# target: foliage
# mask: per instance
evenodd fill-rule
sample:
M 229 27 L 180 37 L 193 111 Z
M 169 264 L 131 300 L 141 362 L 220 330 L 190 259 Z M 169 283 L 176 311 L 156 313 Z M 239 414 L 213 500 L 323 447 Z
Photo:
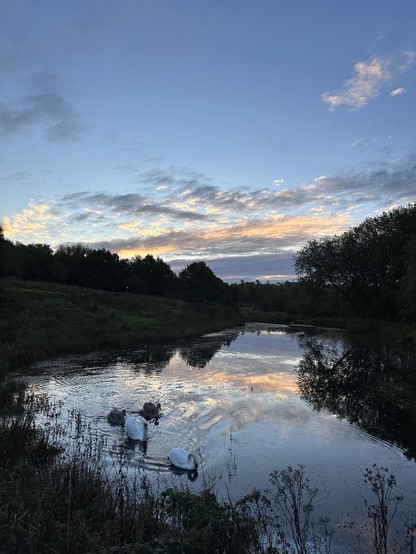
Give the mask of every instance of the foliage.
M 159 258 L 154 259 L 152 255 L 147 255 L 143 258 L 139 256 L 133 257 L 128 264 L 128 275 L 125 280 L 125 284 L 129 291 L 135 293 L 156 295 L 157 296 L 163 296 L 167 295 L 174 290 L 177 279 L 176 275 L 171 269 L 169 265 Z
M 284 523 L 290 527 L 291 535 L 297 552 L 303 554 L 307 554 L 308 550 L 308 543 L 311 525 L 311 516 L 313 509 L 313 502 L 318 490 L 311 488 L 309 479 L 305 476 L 304 467 L 300 466 L 295 469 L 289 466 L 287 469 L 280 471 L 273 471 L 270 477 L 271 483 L 275 486 L 274 498 L 275 502 L 284 518 Z
M 210 268 L 202 261 L 192 263 L 182 270 L 179 275 L 179 281 L 183 288 L 186 300 L 194 300 L 205 303 L 211 303 L 215 301 L 222 302 L 228 300 L 228 288 L 226 284 L 214 274 Z
M 311 240 L 295 256 L 295 269 L 301 281 L 321 286 L 330 286 L 336 289 L 351 305 L 357 315 L 387 318 L 397 318 L 404 306 L 403 288 L 411 286 L 412 259 L 414 261 L 414 242 L 416 235 L 416 204 L 399 208 L 372 218 L 368 218 L 360 225 L 347 231 L 343 235 Z
M 123 286 L 125 269 L 126 264 L 120 260 L 117 254 L 104 249 L 91 249 L 79 244 L 72 246 L 60 246 L 53 257 L 59 261 L 63 270 L 60 275 L 60 279 L 42 279 L 46 281 L 57 281 L 79 286 L 105 290 L 118 291 L 123 290 Z
M 364 475 L 364 482 L 370 485 L 371 491 L 375 496 L 376 500 L 376 504 L 371 504 L 365 499 L 365 505 L 367 508 L 369 517 L 373 528 L 374 538 L 373 542 L 376 554 L 387 554 L 389 551 L 389 543 L 388 536 L 392 521 L 397 511 L 399 503 L 403 500 L 403 495 L 394 495 L 394 489 L 396 485 L 396 480 L 394 475 L 389 473 L 387 468 L 378 467 L 374 464 L 372 469 L 366 468 Z M 389 509 L 392 505 L 392 510 Z
M 299 320 L 312 321 L 316 318 L 349 317 L 351 312 L 343 299 L 338 296 L 335 291 L 327 287 L 318 286 L 311 283 L 287 282 L 274 284 L 270 283 L 250 282 L 241 281 L 230 285 L 230 291 L 233 301 L 253 320 L 286 323 Z
M 401 309 L 401 315 L 415 321 L 416 319 L 416 236 L 412 236 L 408 241 L 404 247 L 406 260 L 407 260 L 399 292 L 399 297 Z

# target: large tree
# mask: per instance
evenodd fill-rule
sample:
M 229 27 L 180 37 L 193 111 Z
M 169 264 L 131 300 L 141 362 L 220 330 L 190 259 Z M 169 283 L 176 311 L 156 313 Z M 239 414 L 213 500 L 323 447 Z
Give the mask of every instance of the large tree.
M 225 300 L 229 301 L 230 297 L 227 285 L 219 278 L 212 271 L 204 261 L 198 261 L 190 264 L 183 269 L 179 275 L 179 280 L 186 299 L 200 301 L 206 303 Z
M 416 235 L 416 204 L 383 213 L 377 217 L 367 219 L 360 225 L 338 236 L 326 237 L 309 241 L 295 256 L 295 269 L 300 281 L 334 287 L 349 300 L 358 315 L 382 317 L 391 317 L 396 315 L 400 308 L 400 293 L 403 278 L 408 268 L 412 250 L 409 246 Z
M 136 256 L 129 261 L 128 276 L 125 283 L 130 292 L 160 296 L 166 295 L 173 287 L 177 278 L 175 274 L 172 270 L 169 265 L 164 262 L 161 258 L 155 258 L 149 254 L 144 257 Z

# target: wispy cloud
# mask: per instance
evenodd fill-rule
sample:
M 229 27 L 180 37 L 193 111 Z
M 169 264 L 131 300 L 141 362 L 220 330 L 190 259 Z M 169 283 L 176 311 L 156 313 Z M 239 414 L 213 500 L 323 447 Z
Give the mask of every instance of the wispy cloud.
M 0 132 L 4 135 L 10 136 L 20 134 L 39 127 L 48 141 L 70 141 L 77 140 L 86 129 L 86 125 L 70 100 L 66 91 L 67 85 L 60 76 L 50 71 L 42 71 L 30 76 L 28 80 L 28 85 L 31 91 L 15 99 L 0 103 Z
M 83 214 L 83 218 L 93 217 L 98 213 L 102 214 L 105 211 L 110 214 L 121 215 L 124 217 L 151 217 L 168 216 L 177 220 L 202 220 L 207 219 L 205 215 L 194 210 L 181 209 L 175 205 L 176 203 L 171 200 L 170 204 L 166 202 L 144 196 L 138 193 L 133 193 L 117 195 L 101 192 L 81 192 L 67 195 L 62 198 L 62 202 L 70 208 L 76 208 L 80 206 L 84 206 L 84 208 L 91 208 Z
M 393 90 L 389 93 L 389 96 L 396 96 L 404 94 L 406 91 L 406 89 L 402 87 L 400 87 Z
M 330 110 L 334 111 L 339 107 L 343 105 L 351 109 L 359 109 L 367 105 L 370 101 L 378 96 L 382 88 L 388 83 L 410 69 L 416 56 L 416 52 L 411 50 L 406 50 L 395 54 L 382 56 L 373 56 L 365 61 L 357 61 L 354 65 L 354 75 L 346 81 L 341 89 L 330 92 L 325 92 L 321 97 L 323 102 L 327 104 Z M 397 88 L 396 91 L 403 91 L 403 88 Z
M 74 108 L 68 100 L 59 94 L 47 93 L 31 95 L 20 98 L 17 102 L 7 105 L 0 102 L 0 132 L 6 135 L 11 135 L 21 133 L 38 124 L 44 127 L 46 138 L 51 141 L 72 140 L 77 139 L 86 128 L 80 119 Z

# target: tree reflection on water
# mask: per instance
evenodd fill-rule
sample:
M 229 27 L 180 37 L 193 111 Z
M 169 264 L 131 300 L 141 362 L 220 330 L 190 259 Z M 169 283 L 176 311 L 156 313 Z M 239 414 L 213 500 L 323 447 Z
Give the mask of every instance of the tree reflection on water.
M 347 339 L 338 338 L 334 340 L 326 336 L 300 333 L 297 338 L 299 345 L 304 352 L 302 360 L 298 363 L 298 383 L 300 396 L 317 410 L 325 409 L 359 426 L 372 435 L 401 447 L 408 459 L 416 459 L 416 388 L 415 357 L 408 353 L 399 353 L 384 345 L 373 345 L 353 344 Z
M 230 330 L 229 332 L 209 335 L 192 339 L 187 339 L 182 341 L 178 341 L 173 344 L 148 345 L 142 350 L 137 350 L 123 355 L 123 360 L 129 362 L 134 369 L 148 373 L 159 372 L 168 365 L 175 354 L 179 355 L 187 365 L 200 369 L 204 368 L 223 346 L 229 346 L 239 335 L 241 330 Z
M 182 359 L 190 366 L 201 369 L 205 367 L 218 351 L 224 346 L 229 346 L 239 335 L 241 331 L 235 331 L 222 335 L 223 334 L 208 336 L 204 337 L 204 341 L 199 340 L 188 343 L 180 348 L 179 353 Z

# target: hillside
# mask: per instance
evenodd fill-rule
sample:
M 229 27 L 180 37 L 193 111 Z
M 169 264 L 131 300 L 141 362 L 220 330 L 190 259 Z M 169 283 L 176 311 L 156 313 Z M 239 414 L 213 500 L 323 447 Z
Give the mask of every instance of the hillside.
M 0 367 L 5 369 L 58 355 L 112 348 L 136 347 L 144 341 L 148 342 L 194 336 L 240 324 L 244 321 L 238 312 L 217 304 L 207 304 L 189 303 L 165 298 L 127 293 L 117 293 L 55 284 L 13 281 L 0 281 Z

